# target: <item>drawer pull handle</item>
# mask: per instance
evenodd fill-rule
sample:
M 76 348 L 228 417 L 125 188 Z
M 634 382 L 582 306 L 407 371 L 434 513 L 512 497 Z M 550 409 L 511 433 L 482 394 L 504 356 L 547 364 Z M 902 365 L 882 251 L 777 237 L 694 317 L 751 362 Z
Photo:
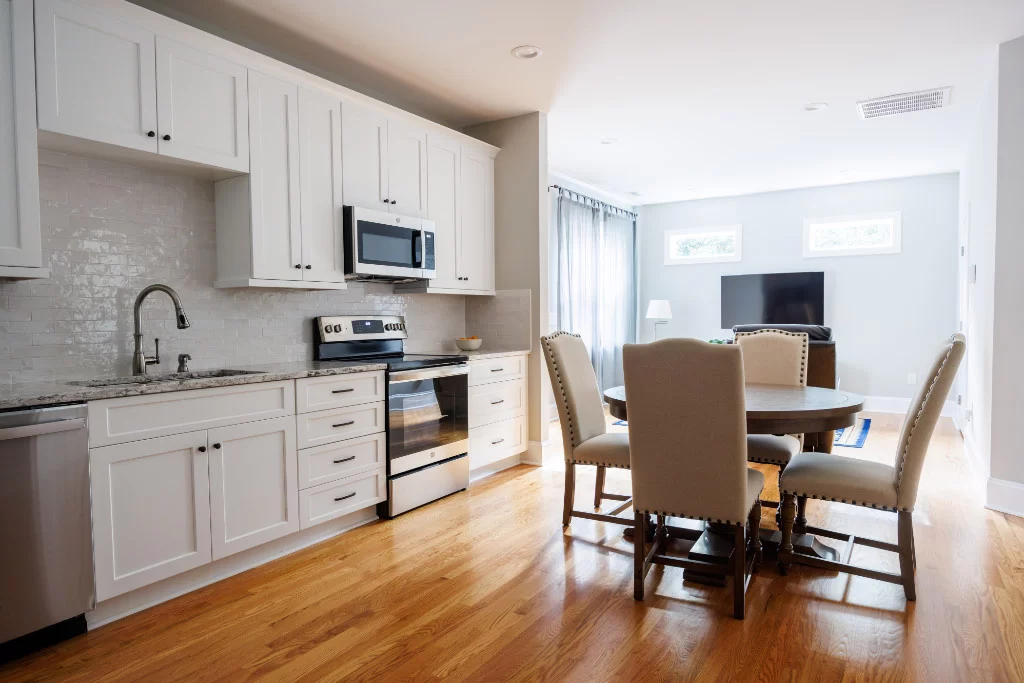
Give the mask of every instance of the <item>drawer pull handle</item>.
M 503 368 L 493 368 L 492 367 L 491 372 L 502 372 L 503 370 Z
M 350 420 L 342 423 L 333 424 L 331 428 L 338 428 L 352 425 L 356 422 L 354 420 Z
M 346 388 L 344 389 L 332 390 L 331 394 L 337 394 L 353 392 L 356 389 L 352 388 Z
M 336 460 L 332 460 L 334 464 L 338 464 L 350 461 L 356 459 L 356 456 L 352 456 L 345 458 Z
M 493 401 L 492 400 L 491 405 L 497 405 L 503 403 L 504 403 L 504 399 L 500 399 L 502 400 Z
M 335 498 L 334 501 L 337 502 L 343 501 L 356 495 L 356 492 L 352 492 L 343 496 Z
M 496 445 L 501 443 L 504 442 L 505 438 L 501 438 L 497 440 L 491 442 L 491 445 Z

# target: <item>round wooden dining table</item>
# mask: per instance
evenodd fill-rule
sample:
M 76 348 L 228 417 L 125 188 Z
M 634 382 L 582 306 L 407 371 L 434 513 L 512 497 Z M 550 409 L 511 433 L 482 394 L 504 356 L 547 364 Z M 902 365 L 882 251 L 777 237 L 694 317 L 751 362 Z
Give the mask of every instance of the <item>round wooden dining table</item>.
M 796 387 L 776 385 L 748 384 L 745 388 L 747 434 L 812 434 L 845 428 L 855 424 L 857 413 L 863 409 L 864 400 L 861 396 L 841 390 L 817 387 Z M 702 530 L 682 530 L 678 538 L 695 541 L 688 555 L 693 559 L 726 564 L 733 549 L 732 529 L 718 529 L 720 525 L 706 524 Z M 836 560 L 838 553 L 834 549 L 821 543 L 811 534 L 801 533 L 798 528 L 793 537 L 794 551 L 827 559 Z M 606 389 L 604 396 L 612 416 L 628 422 L 627 398 L 624 385 Z M 724 576 L 685 570 L 683 579 L 707 584 L 724 585 Z M 764 550 L 769 554 L 778 548 L 780 533 L 772 529 L 761 529 L 760 533 Z M 627 528 L 626 539 L 632 539 L 632 528 Z

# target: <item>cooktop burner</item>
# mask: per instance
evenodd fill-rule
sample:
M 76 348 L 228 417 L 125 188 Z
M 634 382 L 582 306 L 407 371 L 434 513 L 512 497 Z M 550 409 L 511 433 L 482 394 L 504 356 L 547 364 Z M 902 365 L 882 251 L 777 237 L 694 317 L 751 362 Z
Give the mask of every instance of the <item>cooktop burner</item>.
M 383 362 L 387 364 L 389 372 L 459 364 L 469 361 L 467 356 L 454 354 L 404 354 L 404 341 L 408 338 L 404 317 L 398 316 L 349 315 L 345 316 L 322 316 L 314 319 L 314 360 L 361 360 Z

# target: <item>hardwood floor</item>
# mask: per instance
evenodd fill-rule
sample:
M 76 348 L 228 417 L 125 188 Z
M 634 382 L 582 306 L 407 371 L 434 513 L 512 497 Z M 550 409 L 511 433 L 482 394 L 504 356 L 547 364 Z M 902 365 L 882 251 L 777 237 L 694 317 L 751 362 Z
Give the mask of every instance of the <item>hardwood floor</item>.
M 0 669 L 0 680 L 136 681 L 279 680 L 333 681 L 596 680 L 830 680 L 1024 681 L 1024 520 L 982 509 L 980 487 L 965 460 L 958 435 L 936 435 L 926 464 L 916 518 L 918 602 L 907 604 L 899 586 L 796 566 L 785 579 L 769 563 L 752 579 L 744 622 L 731 617 L 731 589 L 682 584 L 680 569 L 655 567 L 648 578 L 646 602 L 632 599 L 632 546 L 621 539 L 621 527 L 576 519 L 564 534 L 560 524 L 563 476 L 557 432 L 546 456 L 556 462 L 543 468 L 520 466 L 474 484 L 470 490 L 391 521 L 376 523 L 142 612 Z M 811 522 L 895 541 L 896 517 L 890 513 L 809 501 Z M 893 428 L 873 428 L 864 449 L 843 449 L 844 455 L 892 462 L 897 433 Z M 897 555 L 858 547 L 854 560 L 895 571 Z M 592 500 L 593 468 L 580 468 L 577 502 Z M 608 490 L 629 492 L 628 472 L 608 471 Z M 766 508 L 764 525 L 773 525 L 773 511 Z

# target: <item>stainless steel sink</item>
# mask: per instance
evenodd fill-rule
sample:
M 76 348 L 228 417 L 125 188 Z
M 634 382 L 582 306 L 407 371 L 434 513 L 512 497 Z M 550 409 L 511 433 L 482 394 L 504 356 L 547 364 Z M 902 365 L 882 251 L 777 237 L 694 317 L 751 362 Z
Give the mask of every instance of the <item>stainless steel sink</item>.
M 207 379 L 259 374 L 263 374 L 263 371 L 257 371 L 226 369 L 218 369 L 216 370 L 206 370 L 177 373 L 169 373 L 158 375 L 148 375 L 90 380 L 72 381 L 67 383 L 75 386 L 94 387 L 127 386 L 141 384 L 148 384 L 160 382 L 177 382 L 200 379 Z

